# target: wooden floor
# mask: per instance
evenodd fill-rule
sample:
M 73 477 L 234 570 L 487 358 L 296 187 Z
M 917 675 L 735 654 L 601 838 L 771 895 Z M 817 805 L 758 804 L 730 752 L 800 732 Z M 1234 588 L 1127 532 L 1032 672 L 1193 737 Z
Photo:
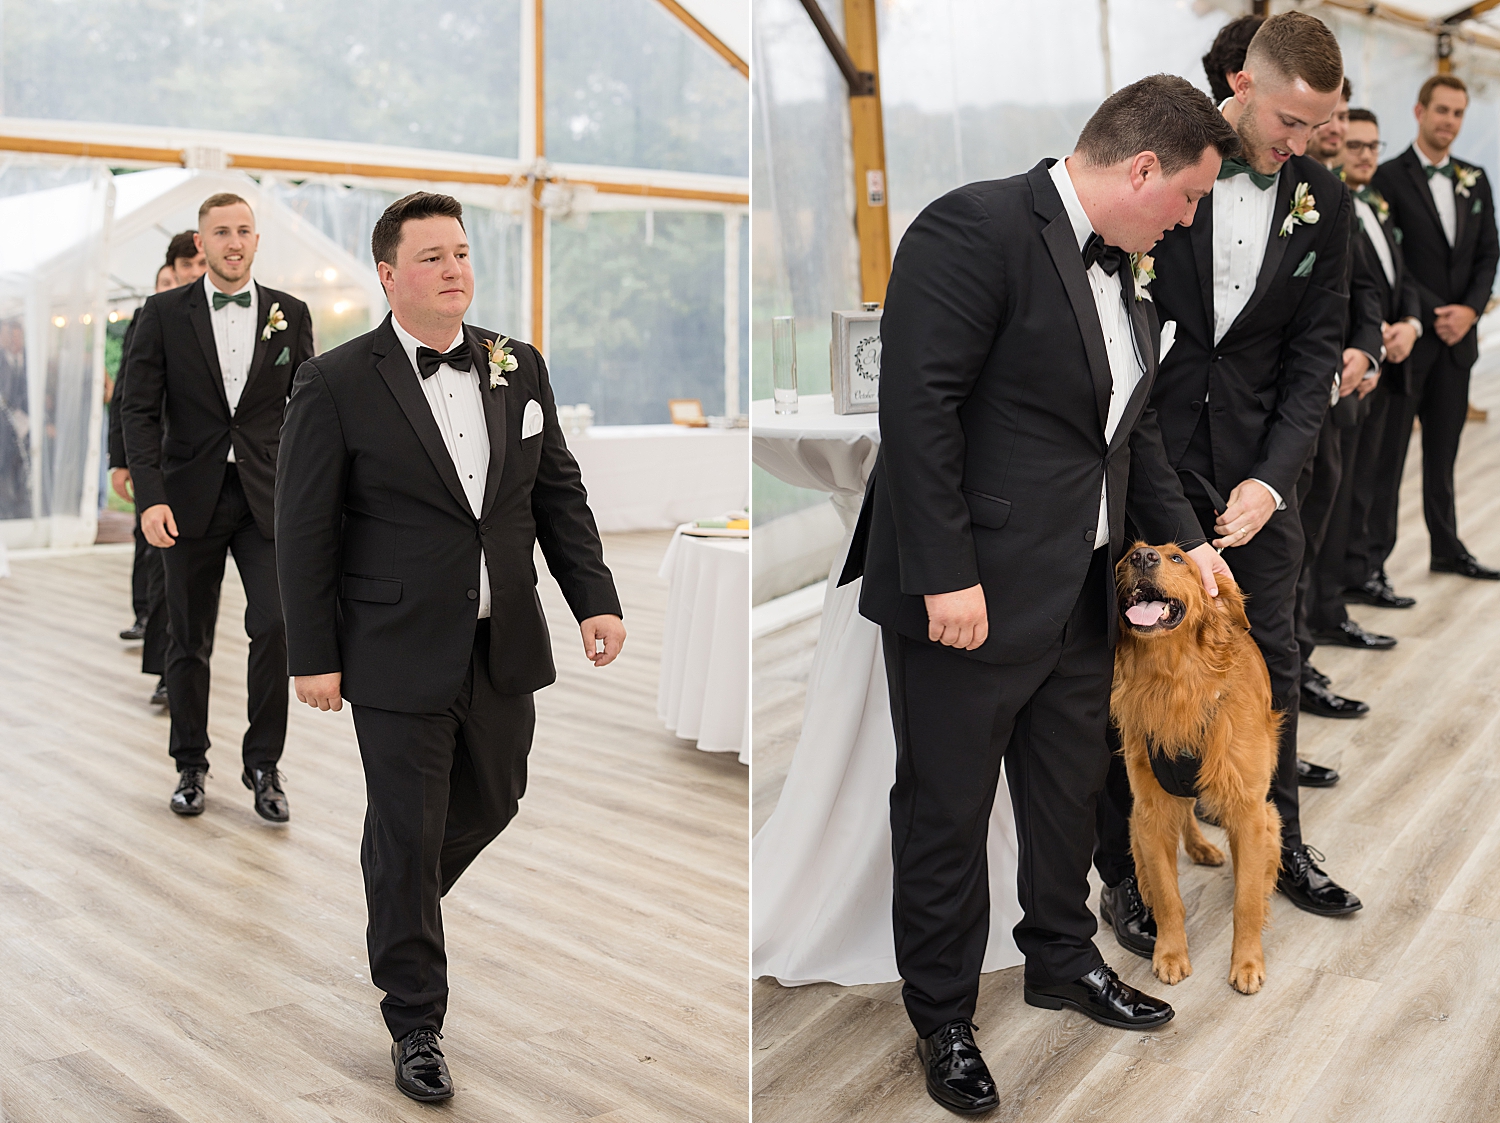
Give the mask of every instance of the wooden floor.
M 985 976 L 976 1018 L 977 1037 L 1002 1093 L 997 1118 L 1009 1121 L 1116 1120 L 1198 1123 L 1214 1120 L 1486 1123 L 1500 1117 L 1500 760 L 1500 585 L 1429 574 L 1420 506 L 1420 457 L 1414 448 L 1403 496 L 1401 541 L 1389 568 L 1396 586 L 1420 602 L 1407 612 L 1354 607 L 1351 613 L 1367 626 L 1401 638 L 1391 653 L 1319 650 L 1315 662 L 1343 693 L 1371 702 L 1371 716 L 1357 722 L 1303 718 L 1302 754 L 1344 774 L 1333 790 L 1301 790 L 1304 836 L 1327 855 L 1326 869 L 1364 898 L 1364 911 L 1343 919 L 1313 918 L 1276 896 L 1266 940 L 1268 979 L 1261 994 L 1244 997 L 1229 988 L 1231 872 L 1183 865 L 1182 884 L 1195 974 L 1174 988 L 1156 982 L 1148 964 L 1102 934 L 1097 945 L 1127 981 L 1173 1002 L 1178 1016 L 1161 1031 L 1145 1034 L 1109 1030 L 1073 1013 L 1046 1012 L 1023 1005 L 1020 967 Z M 755 1123 L 948 1120 L 954 1118 L 925 1097 L 897 984 L 843 988 L 825 984 L 788 989 L 760 979 L 753 988 Z M 757 641 L 755 668 L 755 825 L 773 808 L 795 740 L 815 621 Z M 1471 550 L 1500 565 L 1500 422 L 1468 426 L 1459 462 L 1460 525 Z M 1474 399 L 1500 417 L 1500 377 L 1476 378 Z
M 409 1102 L 392 1086 L 389 1041 L 368 976 L 358 847 L 364 810 L 363 779 L 349 712 L 322 715 L 294 702 L 284 766 L 293 819 L 287 828 L 261 822 L 238 778 L 245 691 L 244 598 L 230 565 L 215 652 L 207 813 L 183 820 L 166 809 L 175 778 L 166 750 L 168 722 L 146 704 L 154 682 L 138 674 L 139 652 L 115 638 L 129 620 L 129 554 L 116 550 L 51 560 L 12 559 L 13 578 L 0 581 L 0 1118 L 15 1123 L 313 1121 L 568 1121 L 739 1121 L 747 1118 L 747 778 L 732 754 L 707 754 L 665 732 L 654 713 L 665 586 L 656 576 L 667 534 L 608 535 L 605 550 L 619 582 L 630 635 L 623 657 L 606 671 L 591 668 L 554 584 L 542 578 L 561 681 L 539 695 L 537 737 L 522 811 L 443 902 L 452 992 L 444 1045 L 458 1093 L 444 1109 Z

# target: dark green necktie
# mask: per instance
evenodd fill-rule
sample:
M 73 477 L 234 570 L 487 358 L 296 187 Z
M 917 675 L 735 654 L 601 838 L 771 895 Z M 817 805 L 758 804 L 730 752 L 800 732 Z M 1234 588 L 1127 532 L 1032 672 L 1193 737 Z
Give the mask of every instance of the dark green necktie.
M 1434 175 L 1439 174 L 1443 175 L 1451 180 L 1456 182 L 1456 169 L 1451 161 L 1443 166 L 1438 166 L 1430 164 L 1425 165 L 1426 175 L 1429 181 Z
M 1263 191 L 1270 188 L 1276 181 L 1277 173 L 1266 174 L 1257 172 L 1243 159 L 1236 157 L 1223 159 L 1220 171 L 1217 178 L 1221 180 L 1229 178 L 1239 174 L 1246 174 L 1257 188 Z
M 234 294 L 227 294 L 217 291 L 212 294 L 212 304 L 214 312 L 220 310 L 227 304 L 233 303 L 247 309 L 251 306 L 252 294 L 248 289 Z

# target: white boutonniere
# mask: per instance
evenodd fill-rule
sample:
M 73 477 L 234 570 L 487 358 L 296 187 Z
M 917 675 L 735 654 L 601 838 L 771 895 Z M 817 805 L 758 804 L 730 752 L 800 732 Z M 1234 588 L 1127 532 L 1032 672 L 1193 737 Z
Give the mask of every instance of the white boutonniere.
M 1280 227 L 1279 237 L 1287 237 L 1298 223 L 1316 224 L 1320 217 L 1316 207 L 1315 197 L 1310 193 L 1308 182 L 1301 182 L 1295 190 L 1289 212 Z
M 1390 213 L 1390 205 L 1380 193 L 1372 190 L 1368 201 L 1381 223 L 1388 221 Z
M 1455 163 L 1455 193 L 1466 198 L 1470 196 L 1470 189 L 1476 185 L 1481 175 L 1481 169 L 1460 166 Z
M 267 320 L 261 334 L 262 340 L 269 341 L 273 332 L 286 330 L 288 325 L 284 316 L 279 308 L 279 302 L 273 302 L 269 310 Z
M 1145 253 L 1135 253 L 1130 255 L 1136 299 L 1155 300 L 1146 287 L 1156 279 L 1154 263 L 1154 257 Z
M 503 376 L 518 369 L 518 362 L 514 357 L 509 345 L 510 341 L 508 336 L 485 342 L 488 353 L 489 385 L 492 390 L 502 386 L 508 386 L 508 380 Z

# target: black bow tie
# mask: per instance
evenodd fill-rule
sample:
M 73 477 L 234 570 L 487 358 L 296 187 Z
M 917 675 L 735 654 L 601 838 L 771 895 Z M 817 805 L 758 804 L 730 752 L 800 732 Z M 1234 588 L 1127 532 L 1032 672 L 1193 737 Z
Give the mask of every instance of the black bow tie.
M 1085 272 L 1095 264 L 1099 265 L 1107 275 L 1113 276 L 1123 267 L 1127 255 L 1120 248 L 1107 245 L 1098 233 L 1091 233 L 1083 248 L 1083 260 Z
M 445 354 L 428 347 L 419 346 L 416 352 L 418 369 L 422 378 L 426 379 L 436 373 L 441 365 L 448 364 L 458 371 L 465 371 L 471 368 L 471 354 L 467 341 L 462 341 Z

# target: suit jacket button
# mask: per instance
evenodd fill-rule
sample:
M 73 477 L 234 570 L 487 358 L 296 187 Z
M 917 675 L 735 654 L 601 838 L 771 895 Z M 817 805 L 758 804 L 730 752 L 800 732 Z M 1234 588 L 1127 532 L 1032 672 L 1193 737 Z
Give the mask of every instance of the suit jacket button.
M 467 592 L 468 599 L 473 600 L 478 600 L 478 591 L 474 589 L 469 589 Z
M 1091 529 L 1086 531 L 1084 535 L 1086 541 L 1093 542 L 1096 536 L 1096 531 Z
M 1202 405 L 1202 401 L 1192 401 L 1190 407 L 1194 411 L 1201 409 Z

